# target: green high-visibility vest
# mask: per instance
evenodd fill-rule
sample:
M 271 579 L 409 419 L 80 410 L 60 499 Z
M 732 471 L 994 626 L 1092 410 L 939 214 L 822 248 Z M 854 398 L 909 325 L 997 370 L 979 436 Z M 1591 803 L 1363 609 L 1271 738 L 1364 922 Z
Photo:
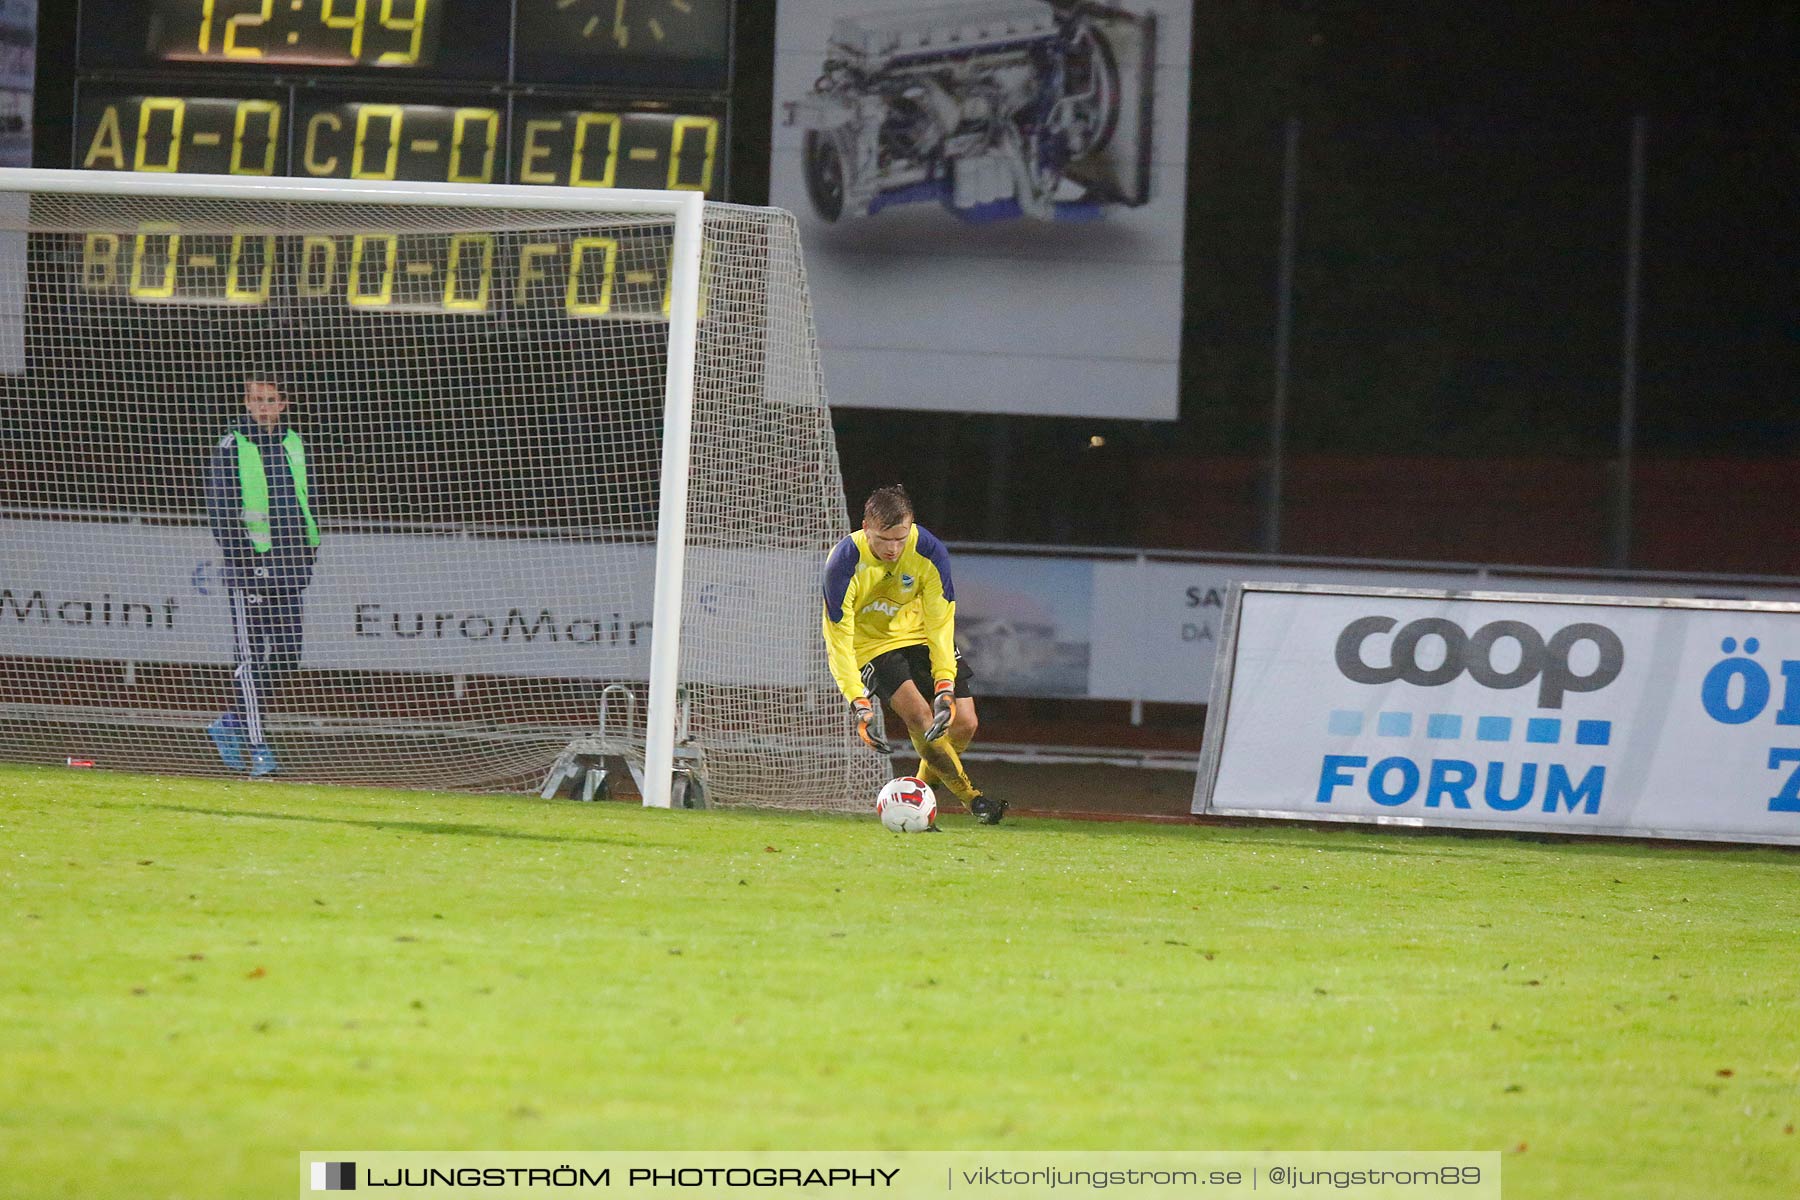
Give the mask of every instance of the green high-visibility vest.
M 246 530 L 256 553 L 268 553 L 273 546 L 269 506 L 269 487 L 262 453 L 255 443 L 240 431 L 234 431 L 237 445 L 238 476 L 242 501 L 242 513 Z M 318 527 L 309 505 L 304 450 L 299 433 L 291 429 L 283 436 L 282 445 L 305 523 L 307 544 L 315 549 L 321 543 Z

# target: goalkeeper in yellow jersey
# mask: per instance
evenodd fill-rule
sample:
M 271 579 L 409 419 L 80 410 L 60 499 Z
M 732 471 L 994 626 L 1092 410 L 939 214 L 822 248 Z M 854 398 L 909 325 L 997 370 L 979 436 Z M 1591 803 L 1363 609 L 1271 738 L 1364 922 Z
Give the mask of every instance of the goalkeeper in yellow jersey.
M 938 538 L 914 522 L 910 499 L 902 486 L 880 488 L 866 500 L 862 529 L 840 540 L 825 565 L 823 629 L 832 674 L 848 700 L 862 740 L 880 754 L 891 750 L 870 728 L 875 712 L 870 692 L 888 702 L 905 723 L 921 759 L 920 777 L 930 786 L 946 786 L 985 824 L 998 824 L 1007 809 L 1006 801 L 986 798 L 970 781 L 959 758 L 977 731 L 977 715 L 968 683 L 971 674 L 954 647 L 955 593 L 947 550 Z

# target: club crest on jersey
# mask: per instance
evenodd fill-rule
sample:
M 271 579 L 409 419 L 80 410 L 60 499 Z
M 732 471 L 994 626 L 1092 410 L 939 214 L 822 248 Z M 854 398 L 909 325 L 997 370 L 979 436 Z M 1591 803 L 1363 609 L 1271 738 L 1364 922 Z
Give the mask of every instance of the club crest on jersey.
M 903 590 L 909 590 L 913 588 L 916 581 L 910 574 L 902 573 L 900 576 L 900 583 Z

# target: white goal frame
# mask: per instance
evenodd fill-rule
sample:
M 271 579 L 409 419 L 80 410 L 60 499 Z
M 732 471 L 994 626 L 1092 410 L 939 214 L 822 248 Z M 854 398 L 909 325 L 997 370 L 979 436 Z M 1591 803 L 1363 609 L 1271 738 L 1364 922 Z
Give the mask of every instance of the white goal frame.
M 272 179 L 254 182 L 228 176 L 127 173 L 57 169 L 0 169 L 0 190 L 15 193 L 101 194 L 131 197 L 453 206 L 558 212 L 624 213 L 671 218 L 674 228 L 662 457 L 655 562 L 643 797 L 645 807 L 672 808 L 682 589 L 685 554 L 705 199 L 701 192 L 393 181 Z

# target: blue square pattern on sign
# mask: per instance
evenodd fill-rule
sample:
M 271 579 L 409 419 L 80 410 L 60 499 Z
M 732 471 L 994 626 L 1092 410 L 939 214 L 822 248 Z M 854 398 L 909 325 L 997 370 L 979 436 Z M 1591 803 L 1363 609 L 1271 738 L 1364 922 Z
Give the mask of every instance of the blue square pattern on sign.
M 1512 719 L 1507 717 L 1485 716 L 1477 719 L 1477 740 L 1488 742 L 1506 742 L 1510 740 L 1512 731 Z
M 1463 719 L 1460 715 L 1450 714 L 1431 714 L 1427 716 L 1426 735 L 1429 739 L 1448 740 L 1459 739 L 1462 735 Z
M 1547 744 L 1555 744 L 1560 740 L 1562 723 L 1560 719 L 1550 718 L 1532 718 L 1527 721 L 1526 741 L 1530 743 Z
M 1405 712 L 1382 712 L 1378 718 L 1377 731 L 1379 736 L 1388 737 L 1406 737 L 1411 735 L 1412 727 L 1412 714 Z
M 1361 734 L 1363 726 L 1363 713 L 1351 710 L 1333 710 L 1328 719 L 1328 733 L 1337 736 L 1356 736 Z
M 1606 720 L 1582 720 L 1577 723 L 1575 741 L 1578 745 L 1598 745 L 1602 746 L 1610 744 L 1611 722 Z

